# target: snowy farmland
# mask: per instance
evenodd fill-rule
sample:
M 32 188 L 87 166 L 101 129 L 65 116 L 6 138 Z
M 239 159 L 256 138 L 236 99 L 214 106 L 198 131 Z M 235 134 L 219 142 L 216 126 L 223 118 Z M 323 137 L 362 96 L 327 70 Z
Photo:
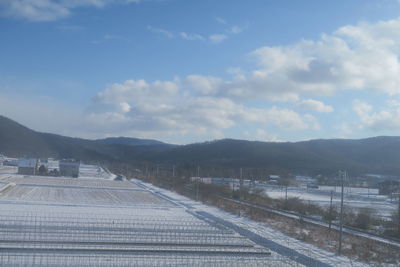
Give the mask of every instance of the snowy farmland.
M 121 181 L 117 184 L 115 181 L 102 179 L 85 179 L 81 178 L 79 179 L 75 179 L 59 177 L 55 178 L 56 177 L 43 177 L 37 176 L 31 177 L 11 176 L 7 176 L 0 179 L 0 181 L 18 184 L 27 185 L 40 185 L 67 186 L 86 187 L 91 188 L 89 187 L 108 188 L 119 188 L 126 189 L 137 188 L 137 186 L 130 182 L 126 181 Z
M 350 187 L 344 187 L 344 205 L 351 208 L 368 208 L 373 210 L 382 217 L 386 218 L 390 217 L 397 208 L 397 201 L 389 199 L 390 197 L 378 194 L 378 189 L 374 189 Z M 341 194 L 341 186 L 321 186 L 317 189 L 302 187 L 288 187 L 287 192 L 287 198 L 298 198 L 304 201 L 320 205 L 327 208 L 330 204 L 331 192 L 333 192 L 333 206 L 339 206 Z M 263 185 L 264 191 L 265 194 L 272 198 L 279 199 L 284 199 L 286 196 L 286 188 L 281 186 L 267 186 Z
M 304 265 L 315 266 L 351 266 L 363 266 L 347 259 L 295 240 L 259 224 L 204 205 L 173 193 L 136 180 L 128 181 L 112 181 L 109 173 L 96 166 L 86 165 L 83 171 L 87 174 L 82 178 L 43 177 L 18 175 L 7 169 L 0 169 L 0 266 L 7 266 L 300 266 Z M 90 177 L 90 173 L 96 174 L 103 173 L 102 179 L 98 176 Z

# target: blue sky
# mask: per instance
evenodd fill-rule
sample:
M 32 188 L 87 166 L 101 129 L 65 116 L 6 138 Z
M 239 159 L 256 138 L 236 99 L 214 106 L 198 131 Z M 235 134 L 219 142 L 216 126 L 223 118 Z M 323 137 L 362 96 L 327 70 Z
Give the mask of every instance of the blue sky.
M 88 138 L 100 138 L 108 136 L 125 136 L 156 139 L 181 144 L 225 138 L 232 138 L 267 141 L 295 141 L 320 138 L 360 138 L 381 135 L 400 135 L 400 17 L 400 2 L 395 0 L 297 1 L 235 0 L 46 0 L 0 0 L 0 114 L 10 117 L 36 130 Z

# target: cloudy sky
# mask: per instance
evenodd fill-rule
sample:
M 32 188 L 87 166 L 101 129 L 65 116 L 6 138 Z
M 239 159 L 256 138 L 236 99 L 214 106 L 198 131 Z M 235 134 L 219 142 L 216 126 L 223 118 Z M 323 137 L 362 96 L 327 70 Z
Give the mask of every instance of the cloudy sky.
M 400 135 L 400 0 L 348 0 L 338 1 L 302 0 L 111 0 L 0 0 L 0 113 L 36 130 L 92 139 L 110 136 L 124 136 L 155 139 L 180 144 L 226 138 L 271 141 L 295 141 L 322 138 L 360 138 L 381 135 Z

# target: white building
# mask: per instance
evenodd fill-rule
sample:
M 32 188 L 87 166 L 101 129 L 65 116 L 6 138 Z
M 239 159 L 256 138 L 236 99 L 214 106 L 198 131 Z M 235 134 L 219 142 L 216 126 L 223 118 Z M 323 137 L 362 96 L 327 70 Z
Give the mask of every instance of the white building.
M 200 182 L 206 184 L 211 184 L 212 182 L 212 178 L 204 177 L 192 177 L 189 179 L 193 182 Z
M 295 180 L 302 183 L 316 183 L 317 181 L 317 180 L 311 177 L 307 176 L 303 176 L 297 175 L 296 177 L 295 175 Z

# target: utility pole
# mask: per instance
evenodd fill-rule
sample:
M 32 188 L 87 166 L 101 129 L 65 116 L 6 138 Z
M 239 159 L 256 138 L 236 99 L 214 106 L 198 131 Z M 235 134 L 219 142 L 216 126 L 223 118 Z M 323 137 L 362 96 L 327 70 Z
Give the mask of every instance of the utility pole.
M 343 210 L 344 192 L 344 181 L 347 175 L 346 171 L 341 172 L 340 170 L 339 174 L 341 177 L 341 198 L 340 215 L 340 224 L 339 241 L 339 245 L 338 254 L 341 254 L 342 246 L 342 241 L 343 223 Z
M 390 181 L 390 185 L 389 188 L 388 193 L 390 196 L 390 201 L 392 204 L 393 200 L 393 196 L 392 192 L 393 188 L 392 190 L 393 186 L 392 188 L 393 184 L 391 179 Z
M 285 186 L 285 203 L 287 203 L 288 197 L 288 185 L 286 181 Z
M 331 230 L 332 219 L 333 203 L 333 190 L 331 190 L 330 204 L 329 213 L 329 230 Z
M 239 184 L 240 182 L 239 187 L 239 201 L 241 201 L 242 188 L 243 180 L 242 181 L 243 177 L 243 170 L 244 169 L 240 168 L 240 179 Z M 239 209 L 238 214 L 239 212 L 239 217 L 241 217 L 241 208 L 239 204 Z
M 172 168 L 172 176 L 174 179 L 175 175 L 175 165 L 173 165 Z
M 231 193 L 231 198 L 233 199 L 234 198 L 235 186 L 234 182 L 233 180 L 232 185 L 231 190 L 232 188 Z
M 200 200 L 199 199 L 199 181 L 200 180 L 196 179 L 196 201 Z
M 241 195 L 243 180 L 243 170 L 244 169 L 240 168 L 240 174 L 239 189 L 239 200 L 241 200 Z
M 196 189 L 196 201 L 200 200 L 199 199 L 199 190 L 200 174 L 200 168 L 198 164 L 197 170 Z
M 400 187 L 399 189 L 399 193 L 397 194 L 398 198 L 398 234 L 400 237 Z

